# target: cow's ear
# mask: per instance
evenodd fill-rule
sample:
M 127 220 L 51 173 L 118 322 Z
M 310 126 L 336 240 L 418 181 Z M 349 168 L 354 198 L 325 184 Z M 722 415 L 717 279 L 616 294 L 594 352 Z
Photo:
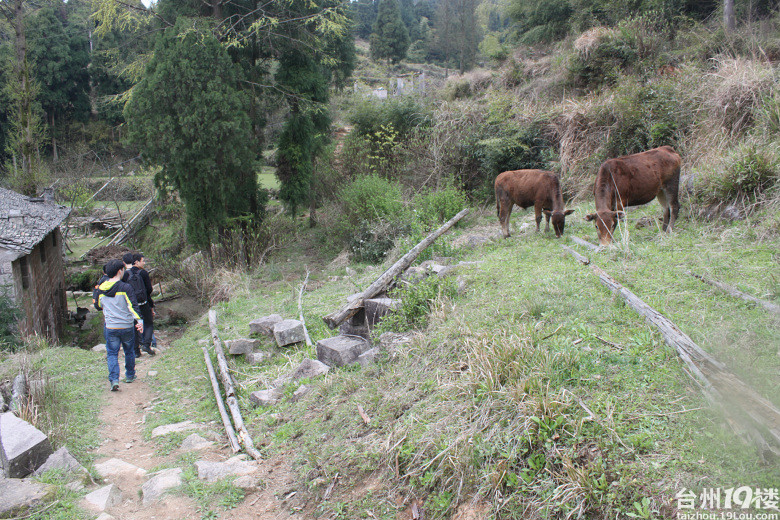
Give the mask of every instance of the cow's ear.
M 552 214 L 553 213 L 549 210 L 545 209 L 543 209 L 543 213 L 548 216 L 551 216 Z
M 564 213 L 565 216 L 569 215 L 575 212 L 575 210 L 573 209 L 568 209 L 570 210 L 566 210 Z
M 595 213 L 590 213 L 592 214 L 588 214 L 583 218 L 587 221 L 592 221 L 596 219 L 597 218 L 597 214 Z
M 623 211 L 616 211 L 615 214 L 618 220 L 624 220 L 626 217 L 626 213 Z

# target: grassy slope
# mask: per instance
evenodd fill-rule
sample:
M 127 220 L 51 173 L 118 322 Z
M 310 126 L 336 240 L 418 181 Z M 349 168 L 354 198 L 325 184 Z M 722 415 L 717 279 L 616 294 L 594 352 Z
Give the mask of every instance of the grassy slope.
M 297 403 L 285 402 L 269 409 L 251 410 L 246 397 L 314 352 L 304 347 L 283 350 L 266 366 L 250 367 L 236 360 L 236 370 L 243 389 L 242 402 L 253 435 L 264 442 L 267 452 L 295 452 L 303 483 L 319 496 L 337 471 L 341 476 L 339 491 L 323 506 L 349 518 L 362 518 L 366 509 L 381 517 L 392 518 L 397 507 L 387 500 L 395 491 L 424 499 L 425 508 L 436 517 L 447 517 L 457 504 L 477 494 L 502 518 L 521 517 L 525 506 L 555 517 L 580 506 L 594 515 L 613 515 L 628 511 L 648 496 L 656 514 L 669 514 L 674 494 L 682 486 L 772 485 L 780 476 L 776 467 L 761 465 L 753 452 L 726 430 L 718 413 L 708 409 L 684 373 L 674 353 L 644 321 L 604 288 L 589 271 L 561 252 L 560 242 L 546 236 L 524 235 L 465 254 L 464 259 L 484 262 L 466 273 L 470 284 L 464 296 L 435 308 L 429 328 L 388 360 L 368 369 L 342 368 L 312 383 L 315 392 Z M 727 297 L 684 273 L 689 267 L 759 294 L 770 294 L 779 271 L 771 252 L 779 249 L 777 238 L 749 246 L 752 230 L 740 224 L 723 228 L 683 221 L 677 234 L 665 237 L 650 229 L 631 230 L 629 258 L 619 250 L 597 254 L 595 262 L 667 316 L 771 399 L 776 399 L 779 324 L 761 311 Z M 251 318 L 276 312 L 290 318 L 297 315 L 296 293 L 306 259 L 285 258 L 284 251 L 275 267 L 267 268 L 248 284 L 255 288 L 218 307 L 223 339 L 244 336 Z M 184 418 L 212 420 L 217 416 L 204 377 L 197 340 L 208 336 L 203 321 L 178 342 L 158 383 L 181 398 L 164 402 L 147 427 Z M 313 290 L 305 294 L 306 318 L 315 341 L 331 334 L 320 320 L 356 289 L 348 280 L 328 281 L 328 271 L 313 274 Z M 593 239 L 592 225 L 574 221 L 566 231 Z M 358 265 L 357 286 L 363 287 L 379 273 L 376 269 L 363 271 Z M 370 427 L 363 424 L 356 411 L 360 404 L 372 419 Z M 371 474 L 382 483 L 367 492 L 364 483 Z M 652 204 L 631 217 L 659 212 Z M 472 219 L 472 223 L 494 224 L 491 216 Z M 597 420 L 587 420 L 586 407 L 593 412 Z M 494 499 L 496 489 L 506 501 Z

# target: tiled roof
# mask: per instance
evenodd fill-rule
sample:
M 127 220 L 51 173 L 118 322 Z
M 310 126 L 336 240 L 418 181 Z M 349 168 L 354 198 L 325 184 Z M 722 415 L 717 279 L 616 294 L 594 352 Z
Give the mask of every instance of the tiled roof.
M 69 208 L 45 201 L 41 198 L 28 197 L 7 189 L 0 188 L 0 246 L 20 253 L 27 254 L 67 217 L 70 212 Z

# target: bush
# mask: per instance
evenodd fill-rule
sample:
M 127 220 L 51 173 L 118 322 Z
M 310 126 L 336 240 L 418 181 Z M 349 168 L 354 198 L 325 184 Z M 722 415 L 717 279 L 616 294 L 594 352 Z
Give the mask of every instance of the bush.
M 354 126 L 354 131 L 359 135 L 370 139 L 378 133 L 389 129 L 397 134 L 400 140 L 404 140 L 415 128 L 429 126 L 431 122 L 431 114 L 429 109 L 418 102 L 414 97 L 407 96 L 379 100 L 368 98 L 357 104 L 348 116 L 349 123 Z
M 398 234 L 399 230 L 387 222 L 382 221 L 373 223 L 367 222 L 362 222 L 352 236 L 349 242 L 349 249 L 356 261 L 377 264 L 382 262 L 394 244 L 394 238 Z
M 774 195 L 780 182 L 780 158 L 776 149 L 750 142 L 744 143 L 724 159 L 723 163 L 709 176 L 705 182 L 703 195 L 711 202 L 735 201 L 747 203 L 752 202 L 761 202 Z
M 22 314 L 9 293 L 9 287 L 2 287 L 0 290 L 0 350 L 14 350 L 18 343 L 17 333 L 18 329 L 17 323 Z
M 413 211 L 416 215 L 418 221 L 427 229 L 435 228 L 453 217 L 467 205 L 467 198 L 463 192 L 452 186 L 448 186 L 443 189 L 438 191 L 430 190 L 423 190 L 414 197 L 413 202 Z
M 400 332 L 414 328 L 423 328 L 427 326 L 429 313 L 434 302 L 442 298 L 454 298 L 457 294 L 457 289 L 454 279 L 450 278 L 441 279 L 433 275 L 426 278 L 417 284 L 400 287 L 390 292 L 391 297 L 401 301 L 400 308 L 383 318 L 379 327 L 379 333 L 386 331 Z
M 568 80 L 570 84 L 578 88 L 594 90 L 604 85 L 609 86 L 617 83 L 620 71 L 628 69 L 638 61 L 638 52 L 630 43 L 619 37 L 619 33 L 601 28 L 596 28 L 583 34 L 574 44 L 580 50 L 573 55 L 568 66 Z
M 341 190 L 338 197 L 340 201 L 342 212 L 341 218 L 344 229 L 351 231 L 357 230 L 362 223 L 373 223 L 383 221 L 399 225 L 408 222 L 408 213 L 404 205 L 402 190 L 400 184 L 375 175 L 365 175 L 355 179 Z

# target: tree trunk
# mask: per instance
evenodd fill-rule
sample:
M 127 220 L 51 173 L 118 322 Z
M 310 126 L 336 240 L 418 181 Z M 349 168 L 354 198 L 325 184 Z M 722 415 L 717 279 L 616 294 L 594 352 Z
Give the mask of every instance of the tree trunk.
M 734 32 L 736 23 L 735 21 L 734 4 L 734 0 L 724 0 L 724 26 L 727 33 Z
M 54 111 L 51 114 L 51 132 L 52 154 L 52 159 L 55 164 L 58 160 L 58 156 L 56 136 L 55 118 Z

